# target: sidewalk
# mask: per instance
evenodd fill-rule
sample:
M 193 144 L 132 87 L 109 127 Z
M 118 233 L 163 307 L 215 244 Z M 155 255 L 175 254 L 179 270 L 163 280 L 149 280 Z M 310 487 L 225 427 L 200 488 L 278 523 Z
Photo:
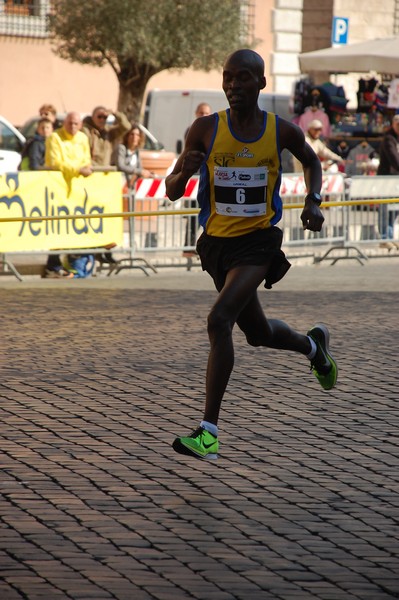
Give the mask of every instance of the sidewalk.
M 234 334 L 236 350 L 235 367 L 222 410 L 220 425 L 221 454 L 217 462 L 203 462 L 173 453 L 170 442 L 197 425 L 202 412 L 205 364 L 207 359 L 206 317 L 215 295 L 211 281 L 201 270 L 166 269 L 147 277 L 139 270 L 85 280 L 0 279 L 1 322 L 0 399 L 1 470 L 0 489 L 0 600 L 314 600 L 383 600 L 399 597 L 399 442 L 397 338 L 398 325 L 399 259 L 371 259 L 363 266 L 352 260 L 335 264 L 293 266 L 286 278 L 271 291 L 260 292 L 268 316 L 283 319 L 303 332 L 316 321 L 326 321 L 332 332 L 332 349 L 340 365 L 339 385 L 329 393 L 322 391 L 301 356 L 247 346 L 238 329 Z
M 338 261 L 335 265 L 331 265 L 331 260 L 313 265 L 310 261 L 291 259 L 292 266 L 285 278 L 275 286 L 274 290 L 283 291 L 310 291 L 314 290 L 323 291 L 384 291 L 395 292 L 399 291 L 399 253 L 398 255 L 374 258 L 370 259 L 362 265 L 354 259 Z M 101 273 L 98 277 L 81 280 L 64 280 L 42 279 L 37 276 L 24 275 L 24 281 L 20 282 L 12 275 L 0 278 L 0 289 L 14 288 L 19 289 L 25 287 L 59 289 L 65 287 L 69 289 L 91 288 L 120 289 L 155 289 L 214 290 L 212 279 L 197 265 L 189 271 L 184 267 L 160 267 L 157 274 L 150 273 L 149 278 L 139 269 L 124 270 L 117 275 L 107 276 Z

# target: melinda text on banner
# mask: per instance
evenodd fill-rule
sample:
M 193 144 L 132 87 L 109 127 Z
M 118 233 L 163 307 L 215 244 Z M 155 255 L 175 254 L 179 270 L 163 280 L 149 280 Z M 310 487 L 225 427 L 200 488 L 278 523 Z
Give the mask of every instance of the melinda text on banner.
M 68 186 L 62 174 L 53 171 L 6 173 L 0 176 L 0 253 L 10 252 L 63 249 L 72 249 L 100 247 L 112 243 L 123 244 L 123 217 L 104 218 L 105 213 L 122 213 L 122 194 L 120 173 L 115 172 L 103 173 L 95 173 L 88 177 L 77 177 L 72 179 L 72 185 Z M 90 215 L 74 219 L 44 220 L 43 217 L 55 217 L 68 215 Z M 1 222 L 1 219 L 28 217 L 34 220 L 5 222 Z M 94 218 L 94 214 L 101 217 Z

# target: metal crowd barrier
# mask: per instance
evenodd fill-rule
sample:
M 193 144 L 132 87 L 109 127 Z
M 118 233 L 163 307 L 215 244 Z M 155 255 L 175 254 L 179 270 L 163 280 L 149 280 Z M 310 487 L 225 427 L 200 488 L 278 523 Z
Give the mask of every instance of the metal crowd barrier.
M 399 212 L 399 176 L 379 176 L 373 177 L 360 176 L 352 178 L 347 201 L 356 203 L 355 208 L 355 217 L 351 221 L 349 225 L 348 237 L 358 244 L 363 245 L 375 241 L 379 241 L 390 238 L 399 239 L 399 226 L 397 219 Z M 391 229 L 388 233 L 389 226 Z
M 138 220 L 134 218 L 129 229 L 129 245 L 136 252 L 156 253 L 177 250 L 181 252 L 196 250 L 193 238 L 198 231 L 198 209 L 195 201 L 199 179 L 194 178 L 188 197 L 172 202 L 167 199 L 163 180 L 145 180 L 139 183 L 138 188 L 130 190 L 125 196 L 125 204 L 133 213 L 145 211 L 146 215 Z M 285 246 L 300 246 L 305 244 L 336 243 L 345 241 L 342 213 L 342 204 L 345 199 L 345 184 L 343 175 L 325 176 L 322 193 L 328 201 L 337 203 L 339 210 L 325 211 L 326 223 L 322 233 L 303 232 L 299 218 L 306 189 L 303 177 L 293 174 L 284 176 L 281 190 L 284 206 L 283 217 L 279 225 L 284 231 Z
M 347 178 L 342 174 L 328 174 L 323 176 L 323 211 L 325 222 L 322 231 L 318 233 L 303 230 L 300 219 L 306 188 L 303 176 L 297 173 L 283 175 L 281 194 L 284 206 L 283 216 L 278 226 L 284 230 L 284 249 L 289 257 L 311 253 L 316 263 L 330 258 L 334 263 L 342 259 L 355 259 L 362 263 L 369 258 L 363 249 L 367 246 L 371 249 L 383 241 L 382 232 L 386 215 L 399 214 L 399 177 L 381 177 L 371 176 Z M 173 203 L 166 198 L 164 180 L 144 180 L 126 196 L 126 202 L 133 214 L 144 213 L 141 217 L 131 217 L 128 242 L 132 255 L 145 255 L 157 266 L 176 264 L 171 257 L 181 259 L 182 255 L 195 251 L 195 243 L 189 237 L 199 233 L 198 220 L 198 209 L 195 200 L 199 180 L 193 178 L 188 196 Z M 394 236 L 399 237 L 398 225 L 395 223 Z M 188 260 L 189 268 L 193 265 L 193 260 Z M 316 257 L 316 251 L 325 253 Z
M 393 223 L 393 236 L 399 239 L 399 227 L 398 222 L 399 208 L 399 177 L 382 177 L 370 176 L 346 178 L 341 174 L 326 175 L 323 179 L 323 212 L 325 219 L 323 230 L 318 233 L 303 230 L 300 219 L 306 189 L 303 176 L 298 174 L 288 174 L 283 177 L 281 192 L 284 208 L 282 219 L 278 225 L 283 229 L 284 237 L 283 247 L 288 257 L 301 253 L 311 255 L 316 263 L 330 258 L 334 263 L 345 258 L 354 258 L 362 264 L 368 257 L 364 249 L 374 247 L 383 241 L 383 234 L 389 223 Z M 147 275 L 163 266 L 184 266 L 188 269 L 199 262 L 195 257 L 195 239 L 199 233 L 196 197 L 198 186 L 198 177 L 190 180 L 185 197 L 173 203 L 166 197 L 164 178 L 139 180 L 124 196 L 124 213 L 103 214 L 103 218 L 124 218 L 124 245 L 114 250 L 120 257 L 116 264 L 109 268 L 108 275 L 119 273 L 122 269 L 139 268 Z M 19 276 L 8 255 L 3 255 L 3 263 L 7 264 L 14 275 Z M 50 220 L 57 217 L 43 217 Z

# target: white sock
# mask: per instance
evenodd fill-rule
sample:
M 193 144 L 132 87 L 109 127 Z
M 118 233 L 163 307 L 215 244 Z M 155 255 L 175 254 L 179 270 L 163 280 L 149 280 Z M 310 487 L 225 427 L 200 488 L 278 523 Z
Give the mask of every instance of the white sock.
M 217 425 L 214 424 L 206 421 L 201 421 L 200 426 L 204 429 L 211 433 L 213 436 L 217 437 L 218 435 L 218 429 Z
M 311 350 L 309 354 L 307 355 L 306 355 L 309 360 L 312 360 L 315 356 L 317 351 L 317 347 L 315 341 L 309 336 L 307 336 L 311 344 Z

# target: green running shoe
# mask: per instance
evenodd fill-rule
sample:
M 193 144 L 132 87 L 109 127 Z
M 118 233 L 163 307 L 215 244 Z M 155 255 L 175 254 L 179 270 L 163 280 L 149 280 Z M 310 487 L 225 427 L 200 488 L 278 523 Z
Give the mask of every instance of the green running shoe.
M 218 456 L 218 438 L 213 435 L 202 427 L 198 427 L 190 436 L 177 438 L 174 441 L 172 446 L 175 451 L 179 453 L 195 457 L 195 458 L 216 460 Z
M 326 390 L 331 390 L 335 385 L 337 380 L 338 370 L 337 364 L 329 350 L 329 332 L 326 326 L 321 324 L 317 324 L 307 332 L 307 336 L 311 337 L 316 344 L 317 348 L 316 354 L 311 361 L 311 369 L 321 385 Z

